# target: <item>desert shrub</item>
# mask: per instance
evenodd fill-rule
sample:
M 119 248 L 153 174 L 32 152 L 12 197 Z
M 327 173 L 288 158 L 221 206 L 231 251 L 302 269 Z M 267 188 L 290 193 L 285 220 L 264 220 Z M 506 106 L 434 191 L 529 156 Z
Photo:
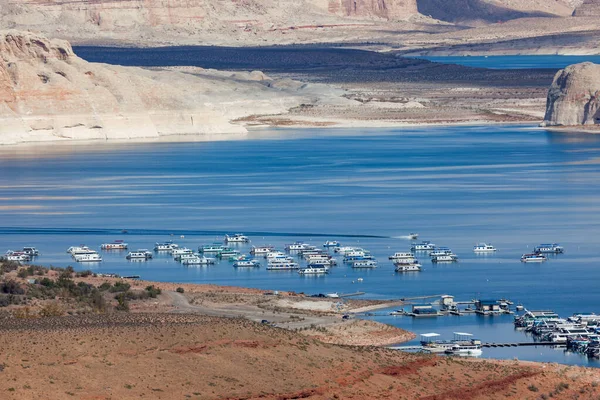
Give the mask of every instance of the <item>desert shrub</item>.
M 110 292 L 115 293 L 121 292 L 125 292 L 129 290 L 131 286 L 130 284 L 122 281 L 117 281 L 109 290 Z
M 105 299 L 101 292 L 98 290 L 96 290 L 91 294 L 90 299 L 90 306 L 95 310 L 102 313 L 106 311 L 107 307 L 108 307 Z
M 23 301 L 23 297 L 21 296 L 10 294 L 0 294 L 0 307 L 6 307 L 10 305 L 17 304 L 21 304 Z
M 182 287 L 178 287 L 176 290 L 176 292 L 180 293 L 184 293 L 184 289 Z
M 36 280 L 36 283 L 45 287 L 54 287 L 55 285 L 55 281 L 50 279 L 46 277 L 44 277 L 44 278 Z
M 15 270 L 19 268 L 20 264 L 19 262 L 15 261 L 9 261 L 4 258 L 5 257 L 0 257 L 0 274 L 2 274 L 10 272 Z
M 87 270 L 85 271 L 78 272 L 74 275 L 77 277 L 88 277 L 94 274 L 93 273 L 93 272 L 89 270 Z
M 22 307 L 13 311 L 13 316 L 16 318 L 22 319 L 35 318 L 36 316 L 29 307 Z
M 30 276 L 29 272 L 27 268 L 23 268 L 18 271 L 17 276 L 20 278 L 28 278 L 26 277 Z
M 532 384 L 528 386 L 528 389 L 533 392 L 538 392 L 539 389 L 534 385 Z
M 112 286 L 109 282 L 104 282 L 97 288 L 101 291 L 105 291 L 109 290 Z
M 126 298 L 125 293 L 119 293 L 116 297 L 118 304 L 115 309 L 119 311 L 129 311 L 129 306 L 128 301 Z
M 13 280 L 6 280 L 8 281 L 0 282 L 0 293 L 11 294 L 16 294 L 20 295 L 25 293 L 24 289 L 23 289 L 19 283 Z
M 39 313 L 40 317 L 49 317 L 60 316 L 64 315 L 64 310 L 62 306 L 57 302 L 52 302 L 43 306 Z
M 155 298 L 162 293 L 161 289 L 156 287 L 153 285 L 146 287 L 145 291 L 146 291 L 149 297 L 154 298 Z

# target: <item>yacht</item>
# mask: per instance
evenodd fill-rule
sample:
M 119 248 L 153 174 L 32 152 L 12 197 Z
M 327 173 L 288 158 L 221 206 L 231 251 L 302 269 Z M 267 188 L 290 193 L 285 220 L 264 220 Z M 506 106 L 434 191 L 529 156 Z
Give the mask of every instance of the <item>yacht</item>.
M 337 241 L 326 241 L 323 245 L 323 247 L 327 248 L 336 247 L 340 247 L 340 243 Z
M 67 249 L 67 253 L 70 253 L 72 256 L 84 254 L 93 254 L 97 252 L 95 251 L 90 249 L 89 247 L 85 246 L 72 246 Z
M 429 241 L 424 241 L 420 243 L 413 243 L 411 247 L 411 251 L 431 251 L 435 250 L 436 245 L 432 243 Z
M 421 271 L 421 265 L 419 264 L 396 264 L 395 267 L 395 271 L 398 272 L 417 272 Z
M 360 261 L 356 261 L 352 263 L 352 268 L 376 268 L 379 266 L 378 265 L 377 261 L 371 260 L 362 260 Z
M 255 255 L 264 255 L 273 251 L 275 247 L 271 246 L 266 246 L 254 247 L 254 245 L 250 251 L 250 254 Z
M 439 255 L 433 256 L 431 257 L 431 261 L 435 263 L 440 262 L 457 262 L 458 260 L 458 256 L 452 253 L 448 254 Z
M 299 269 L 299 264 L 295 262 L 291 261 L 287 261 L 289 262 L 269 262 L 266 269 L 269 270 L 295 270 Z
M 328 267 L 336 265 L 336 261 L 335 260 L 325 259 L 309 259 L 308 262 L 308 266 L 323 266 Z
M 302 242 L 294 242 L 296 243 L 286 245 L 285 248 L 286 251 L 298 251 L 305 250 L 309 248 L 309 245 Z
M 115 240 L 114 242 L 110 243 L 104 243 L 101 245 L 101 249 L 104 250 L 125 250 L 128 248 L 128 244 L 123 242 L 123 240 Z
M 74 256 L 73 256 L 76 262 L 101 262 L 102 258 L 99 254 L 94 252 L 94 253 L 75 254 Z
M 494 252 L 498 250 L 493 246 L 489 244 L 484 243 L 480 243 L 476 245 L 475 245 L 473 249 L 474 252 L 481 253 L 483 253 Z
M 22 251 L 24 253 L 31 257 L 36 257 L 40 255 L 39 251 L 34 247 L 24 247 Z
M 241 253 L 237 250 L 227 249 L 225 249 L 215 255 L 217 256 L 215 257 L 223 259 L 227 259 L 231 257 L 237 257 L 241 255 Z
M 170 252 L 172 256 L 176 259 L 185 254 L 193 254 L 193 250 L 186 247 L 182 247 L 184 248 L 176 248 L 171 250 Z
M 299 274 L 306 275 L 325 274 L 329 273 L 329 268 L 322 266 L 308 266 L 308 267 L 297 270 Z
M 407 252 L 397 252 L 387 258 L 390 258 L 388 259 L 394 261 L 400 259 L 414 259 L 415 257 L 413 253 Z
M 537 253 L 549 253 L 560 254 L 564 252 L 564 248 L 555 243 L 551 244 L 540 244 L 539 246 L 535 247 L 534 252 Z
M 198 248 L 199 253 L 219 253 L 228 248 L 227 248 L 219 243 L 212 243 L 214 244 L 202 246 Z
M 252 267 L 252 268 L 256 267 L 260 267 L 260 262 L 257 260 L 241 260 L 243 261 L 238 261 L 233 264 L 233 267 L 237 268 L 248 267 Z
M 446 255 L 453 254 L 451 249 L 447 247 L 438 247 L 429 253 L 430 258 L 431 257 Z
M 171 241 L 167 241 L 169 242 L 159 243 L 155 243 L 154 251 L 161 252 L 168 251 L 172 251 L 173 249 L 177 249 L 179 246 Z
M 187 266 L 188 265 L 210 265 L 215 264 L 215 259 L 197 256 L 192 258 L 188 258 L 182 261 L 182 264 Z
M 27 254 L 23 252 L 20 252 L 8 250 L 5 255 L 4 258 L 8 261 L 26 262 L 30 261 L 31 257 Z
M 347 246 L 343 246 L 345 247 L 336 247 L 334 248 L 334 252 L 337 253 L 344 255 L 348 252 L 356 250 L 360 250 L 360 249 L 353 247 Z
M 129 252 L 125 258 L 129 260 L 134 259 L 141 259 L 145 260 L 152 259 L 153 257 L 153 253 L 145 249 L 141 249 L 133 252 Z
M 538 263 L 545 262 L 548 258 L 542 254 L 538 253 L 532 253 L 530 254 L 523 254 L 520 261 L 525 262 Z
M 238 233 L 232 236 L 226 235 L 225 236 L 224 241 L 227 243 L 247 243 L 250 241 L 248 237 L 242 234 Z
M 445 354 L 452 355 L 467 356 L 471 356 L 476 357 L 482 355 L 481 345 L 476 343 L 462 343 L 453 345 L 451 349 L 445 350 Z

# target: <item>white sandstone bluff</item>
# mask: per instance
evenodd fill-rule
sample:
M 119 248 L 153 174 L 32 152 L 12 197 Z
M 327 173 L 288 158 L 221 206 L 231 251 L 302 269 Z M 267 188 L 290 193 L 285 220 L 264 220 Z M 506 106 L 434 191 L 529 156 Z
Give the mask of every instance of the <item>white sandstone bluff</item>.
M 600 65 L 588 62 L 568 66 L 556 74 L 548 93 L 545 118 L 541 126 L 566 126 L 589 125 L 600 125 Z
M 28 32 L 12 31 L 0 31 L 0 144 L 65 140 L 156 138 L 171 135 L 193 135 L 197 138 L 217 139 L 227 134 L 245 134 L 246 127 L 231 121 L 253 115 L 280 114 L 301 103 L 313 103 L 329 96 L 336 102 L 340 93 L 334 90 L 287 80 L 279 81 L 272 80 L 260 72 L 246 73 L 233 73 L 191 68 L 187 71 L 155 70 L 90 63 L 78 58 L 68 42 L 57 40 L 50 40 Z

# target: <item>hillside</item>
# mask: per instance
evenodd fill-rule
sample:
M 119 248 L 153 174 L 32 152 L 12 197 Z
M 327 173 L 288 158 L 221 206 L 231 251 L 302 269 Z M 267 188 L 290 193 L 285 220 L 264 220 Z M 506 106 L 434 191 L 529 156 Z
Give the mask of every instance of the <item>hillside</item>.
M 216 139 L 226 134 L 244 135 L 246 128 L 230 121 L 255 114 L 279 114 L 300 103 L 311 103 L 313 98 L 323 98 L 322 93 L 315 95 L 316 86 L 308 86 L 288 80 L 276 81 L 259 72 L 222 73 L 214 70 L 193 69 L 183 72 L 120 67 L 86 62 L 75 55 L 68 42 L 48 39 L 27 32 L 5 31 L 0 33 L 0 116 L 3 122 L 0 126 L 0 144 L 45 141 L 98 139 L 156 139 L 171 135 L 191 135 L 198 139 Z M 337 91 L 326 89 L 335 99 Z

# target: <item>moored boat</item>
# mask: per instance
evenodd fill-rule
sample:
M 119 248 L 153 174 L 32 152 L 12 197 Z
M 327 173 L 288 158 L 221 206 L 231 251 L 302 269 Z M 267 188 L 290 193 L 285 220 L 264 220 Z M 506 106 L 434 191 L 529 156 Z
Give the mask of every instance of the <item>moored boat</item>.
M 214 243 L 210 245 L 205 245 L 198 248 L 198 252 L 203 254 L 206 253 L 219 253 L 229 248 L 226 247 L 219 243 Z
M 395 271 L 398 272 L 420 272 L 421 270 L 421 265 L 419 264 L 396 264 L 395 267 Z
M 293 262 L 269 262 L 266 269 L 269 270 L 298 270 L 299 268 L 299 264 L 295 262 L 291 261 Z
M 164 252 L 171 251 L 178 248 L 179 246 L 171 241 L 160 243 L 155 243 L 154 251 L 160 252 Z
M 436 255 L 431 257 L 431 261 L 434 263 L 443 262 L 457 262 L 458 260 L 458 256 L 452 253 L 448 253 L 450 254 L 444 254 Z
M 128 244 L 123 242 L 123 240 L 115 240 L 114 242 L 110 243 L 104 243 L 101 245 L 101 249 L 104 250 L 125 250 L 128 248 Z
M 233 264 L 233 267 L 238 268 L 249 267 L 253 268 L 260 267 L 260 262 L 257 260 L 241 260 L 243 261 L 238 261 Z
M 215 260 L 211 258 L 196 256 L 197 257 L 188 258 L 182 261 L 182 264 L 187 266 L 188 265 L 210 265 L 215 264 Z
M 325 274 L 329 273 L 329 268 L 322 266 L 308 266 L 310 267 L 303 268 L 298 270 L 298 273 L 304 275 L 305 275 Z
M 225 235 L 224 241 L 227 243 L 247 243 L 250 241 L 248 237 L 240 233 L 238 233 L 231 236 L 227 235 Z
M 153 257 L 153 253 L 145 249 L 138 249 L 140 250 L 130 252 L 127 254 L 126 259 L 131 260 L 135 260 L 133 259 L 140 260 L 145 260 L 152 259 Z
M 31 256 L 23 252 L 19 251 L 13 251 L 9 250 L 5 253 L 4 258 L 8 261 L 27 262 L 31 260 Z
M 369 269 L 375 268 L 379 267 L 377 261 L 373 260 L 359 260 L 361 261 L 356 261 L 352 263 L 352 268 L 362 268 Z
M 72 246 L 67 249 L 67 253 L 71 254 L 72 256 L 84 254 L 92 254 L 96 253 L 96 251 L 89 248 L 90 247 L 84 246 Z
M 336 247 L 340 247 L 340 243 L 337 241 L 326 241 L 323 245 L 323 247 L 327 248 Z
M 413 243 L 411 247 L 411 251 L 430 251 L 435 250 L 436 245 L 432 243 L 429 241 L 423 241 L 420 243 Z
M 73 256 L 76 262 L 100 262 L 102 261 L 102 257 L 97 253 L 86 253 L 82 254 L 76 254 Z
M 535 247 L 534 252 L 537 253 L 548 253 L 559 254 L 564 253 L 564 248 L 555 243 L 551 243 L 553 244 L 539 244 L 541 245 Z
M 542 254 L 538 253 L 531 253 L 529 254 L 523 254 L 521 258 L 521 262 L 530 263 L 538 263 L 545 262 L 548 258 Z
M 31 257 L 36 257 L 40 255 L 39 251 L 34 247 L 24 247 L 22 251 L 24 253 Z
M 489 244 L 485 243 L 478 243 L 480 244 L 475 245 L 473 249 L 474 252 L 479 253 L 488 253 L 497 251 L 497 249 L 493 246 Z
M 254 245 L 250 251 L 250 254 L 255 255 L 264 255 L 273 251 L 275 247 L 271 246 L 262 246 L 254 247 Z

